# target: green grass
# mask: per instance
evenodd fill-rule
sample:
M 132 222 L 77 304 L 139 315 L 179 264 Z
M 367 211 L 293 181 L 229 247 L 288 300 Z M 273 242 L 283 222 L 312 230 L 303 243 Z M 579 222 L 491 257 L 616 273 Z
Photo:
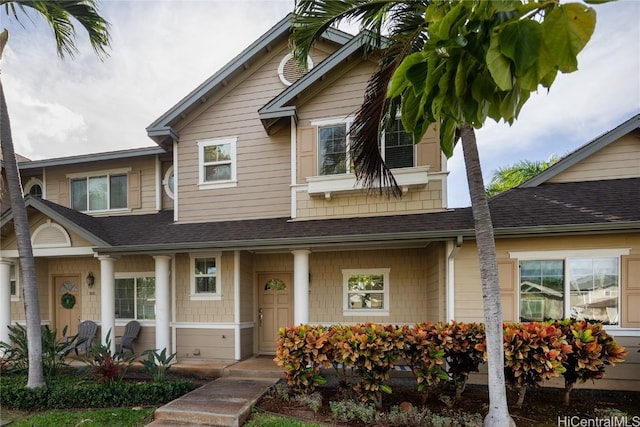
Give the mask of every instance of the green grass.
M 112 408 L 114 409 L 80 410 L 52 410 L 29 414 L 15 411 L 3 411 L 2 420 L 12 420 L 11 427 L 40 427 L 63 426 L 102 427 L 139 427 L 144 426 L 152 422 L 155 408 L 132 409 L 130 408 Z
M 277 415 L 258 412 L 254 412 L 250 421 L 243 425 L 246 427 L 325 427 L 325 424 L 319 424 L 309 423 L 290 418 L 278 416 Z

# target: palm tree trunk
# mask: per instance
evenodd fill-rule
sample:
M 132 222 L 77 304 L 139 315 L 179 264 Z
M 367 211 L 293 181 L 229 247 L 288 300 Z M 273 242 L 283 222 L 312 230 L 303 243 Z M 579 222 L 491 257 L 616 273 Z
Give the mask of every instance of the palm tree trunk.
M 508 411 L 504 371 L 503 336 L 502 311 L 501 304 L 496 253 L 492 222 L 485 192 L 474 130 L 470 125 L 464 124 L 460 130 L 465 163 L 476 233 L 476 241 L 478 249 L 481 277 L 488 362 L 488 383 L 490 406 L 489 411 L 484 421 L 484 425 L 490 427 L 516 426 Z
M 15 154 L 13 146 L 8 110 L 1 80 L 0 81 L 0 144 L 2 150 L 8 189 L 20 261 L 20 267 L 26 320 L 29 366 L 27 388 L 34 388 L 46 386 L 43 375 L 42 356 L 41 323 L 37 282 L 27 214 L 21 187 Z

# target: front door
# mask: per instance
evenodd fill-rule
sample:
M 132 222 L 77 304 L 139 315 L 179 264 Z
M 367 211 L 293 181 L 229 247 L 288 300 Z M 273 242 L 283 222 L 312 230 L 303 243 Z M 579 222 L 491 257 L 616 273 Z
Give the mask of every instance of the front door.
M 54 283 L 56 307 L 56 322 L 55 326 L 58 333 L 58 337 L 60 337 L 65 326 L 67 326 L 67 337 L 78 333 L 78 327 L 81 317 L 81 299 L 80 276 L 55 276 Z
M 258 276 L 258 292 L 259 296 L 258 319 L 259 353 L 264 354 L 274 354 L 276 350 L 276 342 L 278 330 L 281 327 L 293 325 L 292 298 L 292 273 L 260 273 Z

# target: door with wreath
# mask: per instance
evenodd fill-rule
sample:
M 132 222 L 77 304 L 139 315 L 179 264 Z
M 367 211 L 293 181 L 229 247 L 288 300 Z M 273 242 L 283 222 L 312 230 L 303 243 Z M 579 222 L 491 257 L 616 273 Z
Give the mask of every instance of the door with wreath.
M 80 276 L 54 276 L 54 283 L 56 307 L 55 327 L 58 332 L 58 337 L 60 337 L 65 326 L 67 326 L 67 336 L 78 334 L 78 325 L 81 319 L 81 299 Z

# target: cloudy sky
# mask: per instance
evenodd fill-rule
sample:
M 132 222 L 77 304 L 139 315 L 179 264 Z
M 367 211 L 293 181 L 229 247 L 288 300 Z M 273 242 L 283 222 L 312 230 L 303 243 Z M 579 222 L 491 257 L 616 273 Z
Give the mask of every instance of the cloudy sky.
M 16 152 L 34 160 L 80 154 L 152 146 L 153 142 L 145 135 L 147 126 L 291 11 L 294 0 L 233 1 L 215 0 L 186 1 L 168 0 L 106 1 L 100 2 L 100 12 L 111 24 L 112 45 L 109 56 L 103 63 L 94 55 L 83 33 L 79 33 L 79 53 L 74 60 L 59 60 L 50 31 L 38 18 L 22 19 L 22 26 L 0 11 L 0 27 L 9 29 L 10 37 L 0 68 L 10 115 Z M 597 23 L 594 36 L 579 57 L 579 72 L 558 76 L 549 93 L 543 91 L 531 97 L 513 126 L 489 122 L 477 134 L 485 179 L 498 167 L 512 164 L 522 159 L 543 160 L 554 154 L 565 155 L 640 112 L 640 1 L 622 0 L 597 6 Z M 449 164 L 449 207 L 467 206 L 469 202 L 462 153 L 458 146 Z

